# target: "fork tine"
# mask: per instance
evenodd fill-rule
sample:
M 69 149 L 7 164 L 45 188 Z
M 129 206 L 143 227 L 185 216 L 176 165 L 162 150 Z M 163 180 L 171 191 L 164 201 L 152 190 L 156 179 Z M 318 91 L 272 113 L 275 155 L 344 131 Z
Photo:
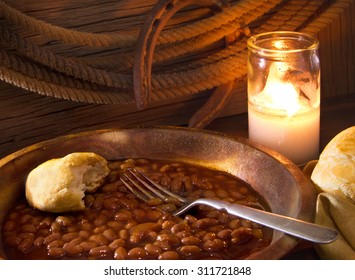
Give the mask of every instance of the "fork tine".
M 125 179 L 124 179 L 121 177 L 120 179 L 123 184 L 135 195 L 140 199 L 144 201 L 146 201 L 148 200 L 147 197 L 145 197 L 139 192 L 130 185 L 127 181 L 129 181 L 137 187 L 137 184 L 127 176 L 124 173 L 123 175 Z M 141 189 L 140 185 L 138 188 Z
M 162 193 L 158 191 L 149 184 L 141 179 L 135 172 L 139 173 L 143 177 L 157 188 L 163 191 L 161 186 L 157 184 L 144 174 L 140 171 L 135 169 L 133 169 L 133 172 L 130 168 L 128 171 L 143 185 L 153 193 L 157 196 L 163 200 L 167 199 L 166 198 L 166 196 L 162 194 Z M 148 196 L 146 193 L 148 193 L 151 199 L 155 197 L 153 196 L 145 190 L 134 181 L 132 180 L 131 182 L 143 192 Z
M 185 199 L 163 187 L 159 184 L 155 182 L 141 171 L 137 169 L 134 169 L 134 171 L 138 173 L 153 185 L 161 191 L 174 198 L 181 202 L 186 203 L 186 199 Z M 137 179 L 138 180 L 153 192 L 158 195 L 159 193 L 161 196 L 161 193 L 159 192 L 154 188 L 153 187 L 142 180 L 131 171 L 131 172 Z M 162 197 L 158 196 L 161 198 L 165 199 L 166 197 L 163 195 Z

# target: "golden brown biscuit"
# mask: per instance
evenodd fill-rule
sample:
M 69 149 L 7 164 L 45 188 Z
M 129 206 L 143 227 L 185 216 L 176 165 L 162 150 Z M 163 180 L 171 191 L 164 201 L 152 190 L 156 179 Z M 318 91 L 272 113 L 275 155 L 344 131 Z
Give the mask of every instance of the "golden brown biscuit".
M 110 171 L 107 165 L 107 161 L 102 157 L 94 153 L 83 152 L 81 153 L 73 153 L 61 158 L 52 159 L 43 163 L 31 171 L 27 177 L 26 186 L 26 197 L 29 204 L 33 207 L 43 211 L 59 213 L 60 212 L 75 211 L 84 209 L 85 205 L 83 199 L 85 192 L 93 192 L 103 183 L 104 179 Z
M 345 198 L 350 198 L 355 204 L 355 125 L 341 132 L 330 141 L 321 154 L 319 160 L 314 169 L 311 176 L 312 181 L 323 191 Z

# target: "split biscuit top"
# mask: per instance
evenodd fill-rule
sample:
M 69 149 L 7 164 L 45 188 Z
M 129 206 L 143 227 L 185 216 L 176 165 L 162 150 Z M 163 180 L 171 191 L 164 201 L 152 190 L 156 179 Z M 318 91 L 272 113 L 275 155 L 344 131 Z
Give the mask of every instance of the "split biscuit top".
M 81 153 L 73 153 L 61 158 L 52 159 L 43 163 L 31 171 L 27 177 L 26 186 L 26 197 L 29 204 L 35 208 L 44 211 L 56 213 L 81 210 L 85 208 L 84 200 L 85 192 L 94 192 L 103 183 L 105 178 L 110 171 L 107 165 L 107 161 L 102 157 L 94 153 L 83 152 Z
M 330 193 L 339 197 L 347 198 L 351 200 L 355 203 L 355 125 L 341 132 L 332 139 L 324 149 L 320 156 L 319 160 L 314 169 L 311 176 L 312 181 L 323 191 Z

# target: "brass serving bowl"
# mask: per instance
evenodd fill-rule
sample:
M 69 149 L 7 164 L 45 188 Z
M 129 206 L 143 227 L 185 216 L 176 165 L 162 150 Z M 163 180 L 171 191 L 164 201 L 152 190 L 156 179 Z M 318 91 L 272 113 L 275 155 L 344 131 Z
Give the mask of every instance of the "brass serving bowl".
M 129 158 L 172 159 L 193 163 L 227 172 L 247 182 L 267 200 L 273 212 L 308 221 L 313 221 L 315 206 L 315 195 L 311 183 L 298 167 L 281 155 L 271 150 L 242 138 L 235 138 L 219 133 L 209 131 L 175 127 L 152 127 L 111 130 L 102 130 L 69 135 L 42 142 L 31 146 L 14 153 L 0 160 L 0 223 L 1 229 L 5 214 L 24 191 L 24 184 L 28 173 L 41 163 L 52 158 L 61 157 L 73 152 L 90 151 L 101 155 L 109 160 Z M 250 259 L 279 259 L 287 253 L 298 243 L 297 239 L 286 235 L 280 232 L 274 231 L 271 244 L 263 250 L 250 256 Z M 0 258 L 6 258 L 1 242 L 0 244 Z

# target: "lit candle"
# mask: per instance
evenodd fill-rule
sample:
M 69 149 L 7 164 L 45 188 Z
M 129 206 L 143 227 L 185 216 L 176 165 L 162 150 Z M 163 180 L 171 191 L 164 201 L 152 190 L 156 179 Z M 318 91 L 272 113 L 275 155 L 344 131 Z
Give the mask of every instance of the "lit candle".
M 302 164 L 318 157 L 319 149 L 320 98 L 319 79 L 319 63 L 317 55 L 318 43 L 312 38 L 300 33 L 290 32 L 277 32 L 275 33 L 265 33 L 252 37 L 248 42 L 249 51 L 248 62 L 248 102 L 249 138 L 254 141 L 265 145 L 284 155 L 297 164 Z

